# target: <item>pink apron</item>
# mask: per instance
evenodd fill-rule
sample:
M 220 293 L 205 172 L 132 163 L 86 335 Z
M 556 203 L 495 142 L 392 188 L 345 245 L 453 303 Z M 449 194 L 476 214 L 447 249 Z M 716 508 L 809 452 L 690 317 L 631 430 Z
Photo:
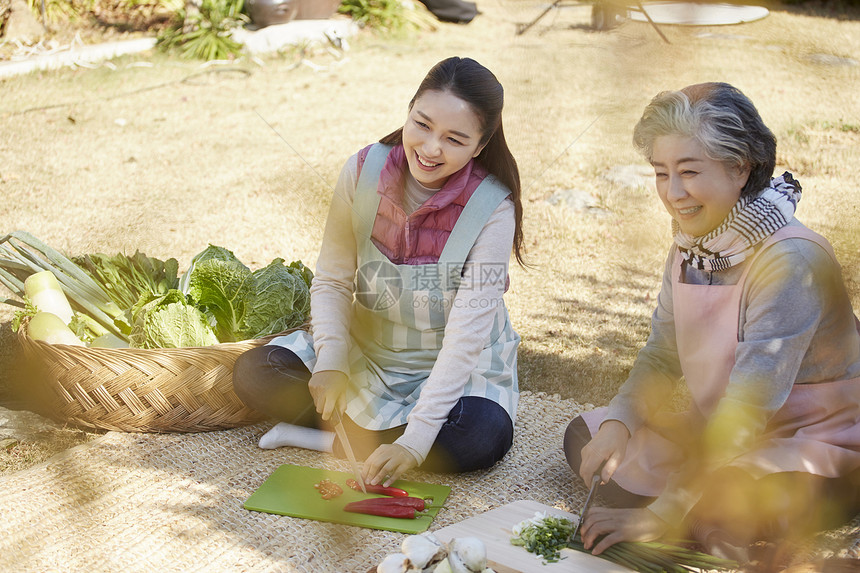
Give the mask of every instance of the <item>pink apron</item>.
M 768 423 L 756 446 L 749 452 L 735 459 L 731 465 L 743 468 L 755 477 L 786 471 L 801 471 L 829 477 L 837 477 L 860 467 L 860 378 L 813 384 L 795 384 L 786 402 Z M 696 408 L 706 418 L 711 415 L 725 391 L 734 363 L 738 339 L 740 303 L 745 281 L 753 262 L 748 265 L 736 285 L 697 285 L 680 283 L 681 256 L 676 252 L 672 279 L 677 348 L 684 377 Z M 669 475 L 680 467 L 683 460 L 682 448 L 646 426 L 632 433 L 625 458 L 612 478 L 623 488 L 639 495 L 658 496 L 665 488 Z M 777 241 L 794 237 L 804 238 L 820 245 L 835 259 L 831 246 L 823 237 L 804 227 L 786 226 L 766 240 L 758 254 Z M 606 416 L 607 408 L 603 407 L 582 414 L 593 436 Z

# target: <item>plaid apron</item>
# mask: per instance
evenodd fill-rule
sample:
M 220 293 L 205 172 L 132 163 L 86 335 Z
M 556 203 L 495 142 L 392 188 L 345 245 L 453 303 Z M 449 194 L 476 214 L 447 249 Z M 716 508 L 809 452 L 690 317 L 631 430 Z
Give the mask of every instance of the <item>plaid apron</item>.
M 376 185 L 390 148 L 377 144 L 369 152 L 361 171 L 353 204 L 353 227 L 358 251 L 350 351 L 351 382 L 347 392 L 347 415 L 358 425 L 371 430 L 382 430 L 406 424 L 408 415 L 416 403 L 443 344 L 445 328 L 458 289 L 478 288 L 463 279 L 464 264 L 481 230 L 509 191 L 489 175 L 477 188 L 455 224 L 437 263 L 417 265 L 395 265 L 377 249 L 370 238 L 380 199 Z M 516 360 L 520 338 L 512 328 L 505 305 L 498 304 L 492 327 L 474 370 L 465 373 L 463 396 L 483 397 L 500 404 L 515 422 L 518 395 Z M 315 364 L 312 336 L 300 331 L 272 340 L 270 344 L 281 345 L 295 352 L 312 372 Z M 476 271 L 501 274 L 490 278 L 505 281 L 504 264 L 497 264 Z

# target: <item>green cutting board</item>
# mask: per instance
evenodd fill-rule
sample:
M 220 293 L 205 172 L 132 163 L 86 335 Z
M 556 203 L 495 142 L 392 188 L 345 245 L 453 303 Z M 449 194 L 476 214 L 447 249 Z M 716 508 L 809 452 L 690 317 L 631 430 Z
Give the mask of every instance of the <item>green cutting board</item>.
M 413 519 L 392 518 L 346 512 L 342 509 L 348 502 L 383 496 L 355 491 L 346 485 L 346 480 L 355 477 L 350 473 L 293 465 L 281 465 L 244 503 L 245 509 L 294 517 L 414 534 L 427 530 L 438 511 L 438 507 L 430 509 L 426 515 Z M 450 486 L 399 480 L 391 485 L 405 490 L 413 497 L 433 497 L 433 505 L 441 506 L 450 493 Z M 314 485 L 323 479 L 328 479 L 343 488 L 344 494 L 329 500 L 323 499 Z

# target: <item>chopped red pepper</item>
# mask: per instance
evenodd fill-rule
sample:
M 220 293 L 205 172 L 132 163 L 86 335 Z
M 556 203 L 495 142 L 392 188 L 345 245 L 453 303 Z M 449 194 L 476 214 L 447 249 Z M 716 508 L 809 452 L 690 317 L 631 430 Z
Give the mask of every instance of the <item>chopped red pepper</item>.
M 366 484 L 365 486 L 368 493 L 373 493 L 396 497 L 405 497 L 410 496 L 408 492 L 400 488 L 377 485 Z M 357 491 L 361 491 L 361 487 L 356 480 L 351 478 L 346 480 L 346 484 L 353 489 Z
M 318 489 L 323 499 L 332 499 L 342 494 L 343 490 L 335 483 L 328 479 L 324 479 L 314 485 L 315 488 Z

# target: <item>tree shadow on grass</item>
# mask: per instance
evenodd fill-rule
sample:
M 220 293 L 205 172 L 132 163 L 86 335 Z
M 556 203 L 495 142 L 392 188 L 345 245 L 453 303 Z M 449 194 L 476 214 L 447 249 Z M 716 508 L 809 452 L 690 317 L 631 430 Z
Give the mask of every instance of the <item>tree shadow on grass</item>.
M 779 11 L 792 14 L 812 17 L 827 18 L 838 20 L 860 20 L 860 3 L 856 0 L 838 0 L 834 1 L 822 0 L 813 0 L 809 1 L 799 0 L 790 0 L 774 6 L 767 6 L 770 11 Z
M 556 292 L 573 292 L 572 296 L 555 296 L 553 306 L 569 309 L 569 313 L 556 315 L 538 311 L 529 317 L 535 321 L 550 324 L 544 340 L 524 340 L 519 353 L 520 384 L 522 389 L 555 393 L 582 403 L 605 405 L 615 394 L 624 381 L 638 351 L 646 341 L 650 328 L 650 318 L 656 300 L 649 294 L 659 288 L 659 277 L 629 266 L 623 266 L 623 279 L 603 279 L 595 274 L 585 273 L 559 274 L 552 279 L 560 285 Z

